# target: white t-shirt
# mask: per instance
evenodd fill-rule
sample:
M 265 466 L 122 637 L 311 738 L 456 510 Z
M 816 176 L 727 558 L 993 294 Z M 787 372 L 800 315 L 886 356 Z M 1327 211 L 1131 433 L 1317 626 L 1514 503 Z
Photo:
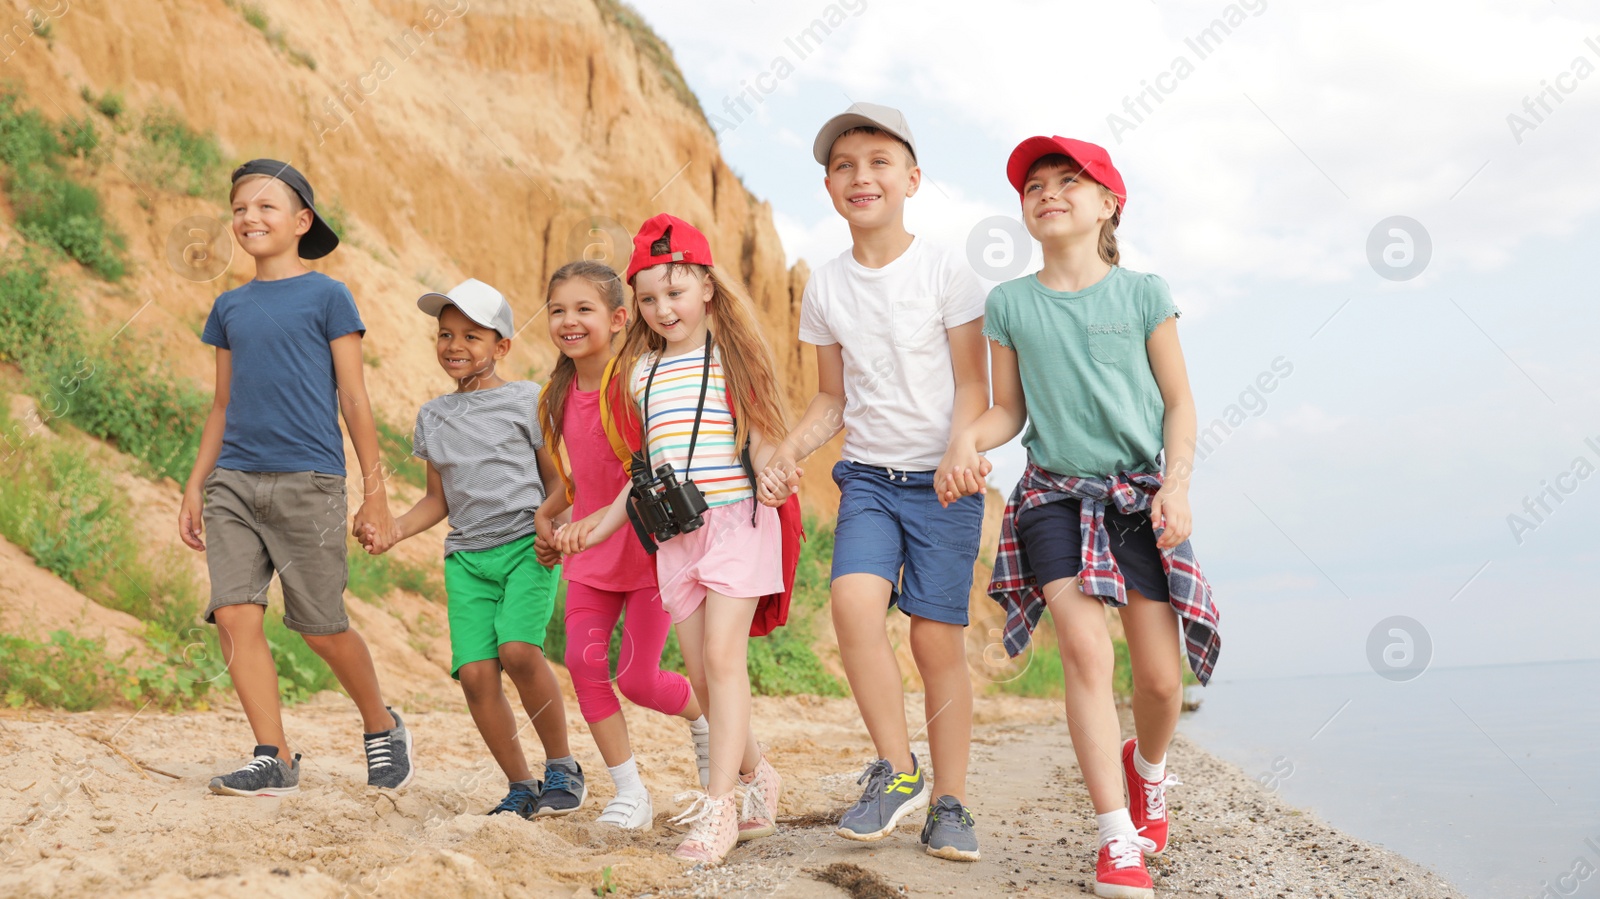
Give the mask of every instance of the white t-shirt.
M 878 270 L 857 263 L 849 249 L 815 270 L 804 290 L 798 337 L 812 345 L 841 345 L 846 398 L 844 459 L 906 470 L 935 470 L 947 447 L 951 431 L 955 386 L 947 330 L 982 318 L 986 294 L 968 267 L 954 256 L 916 237 L 901 256 Z

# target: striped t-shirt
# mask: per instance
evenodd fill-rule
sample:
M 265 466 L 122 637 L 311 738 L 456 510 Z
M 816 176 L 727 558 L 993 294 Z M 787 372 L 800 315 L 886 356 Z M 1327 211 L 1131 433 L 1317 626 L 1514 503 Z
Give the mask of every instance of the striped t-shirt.
M 535 532 L 534 516 L 546 495 L 538 467 L 537 450 L 544 444 L 536 413 L 539 385 L 530 381 L 512 381 L 496 388 L 443 395 L 425 403 L 418 412 L 413 438 L 413 455 L 429 462 L 439 471 L 451 529 L 444 541 L 445 555 L 460 551 L 482 551 L 510 542 Z
M 709 507 L 718 507 L 753 498 L 754 493 L 735 446 L 735 425 L 728 404 L 719 351 L 713 346 L 707 390 L 693 457 L 693 469 L 685 468 L 705 366 L 704 346 L 686 354 L 662 358 L 649 392 L 647 432 L 652 468 L 669 462 L 681 483 L 686 476 L 699 486 Z M 642 410 L 645 406 L 643 395 L 656 356 L 644 357 L 635 369 L 633 393 Z

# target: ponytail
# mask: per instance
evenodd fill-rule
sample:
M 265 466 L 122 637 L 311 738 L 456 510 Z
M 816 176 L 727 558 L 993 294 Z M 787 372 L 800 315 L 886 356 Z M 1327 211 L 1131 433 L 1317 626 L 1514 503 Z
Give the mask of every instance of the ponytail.
M 1103 222 L 1098 241 L 1098 250 L 1100 258 L 1108 264 L 1114 266 L 1119 264 L 1120 258 L 1117 239 L 1115 231 L 1120 221 L 1120 204 L 1114 194 L 1102 185 L 1101 186 L 1117 205 L 1111 217 Z

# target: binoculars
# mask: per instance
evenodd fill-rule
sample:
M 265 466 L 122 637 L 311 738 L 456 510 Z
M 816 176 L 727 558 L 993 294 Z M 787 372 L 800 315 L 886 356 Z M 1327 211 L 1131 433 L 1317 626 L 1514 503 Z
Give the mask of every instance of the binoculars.
M 701 528 L 708 506 L 698 486 L 692 481 L 679 482 L 671 465 L 664 463 L 651 472 L 647 468 L 632 474 L 632 489 L 638 521 L 657 543 Z

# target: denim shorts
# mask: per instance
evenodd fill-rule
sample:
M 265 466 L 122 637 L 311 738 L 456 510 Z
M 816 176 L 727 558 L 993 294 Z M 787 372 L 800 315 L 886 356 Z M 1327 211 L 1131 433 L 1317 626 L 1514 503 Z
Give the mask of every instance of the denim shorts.
M 1081 572 L 1082 548 L 1079 499 L 1064 499 L 1031 509 L 1018 516 L 1016 526 L 1019 543 L 1041 587 L 1053 581 L 1077 576 Z M 1124 513 L 1109 504 L 1104 514 L 1111 552 L 1127 586 L 1152 600 L 1167 602 L 1170 598 L 1167 578 L 1162 566 L 1149 512 Z
M 934 471 L 902 472 L 842 460 L 833 468 L 833 477 L 841 492 L 832 565 L 832 578 L 859 573 L 877 574 L 895 587 L 891 600 L 905 614 L 963 626 L 968 624 L 968 602 L 982 530 L 984 499 L 982 495 L 967 495 L 947 508 L 941 507 L 933 486 Z

